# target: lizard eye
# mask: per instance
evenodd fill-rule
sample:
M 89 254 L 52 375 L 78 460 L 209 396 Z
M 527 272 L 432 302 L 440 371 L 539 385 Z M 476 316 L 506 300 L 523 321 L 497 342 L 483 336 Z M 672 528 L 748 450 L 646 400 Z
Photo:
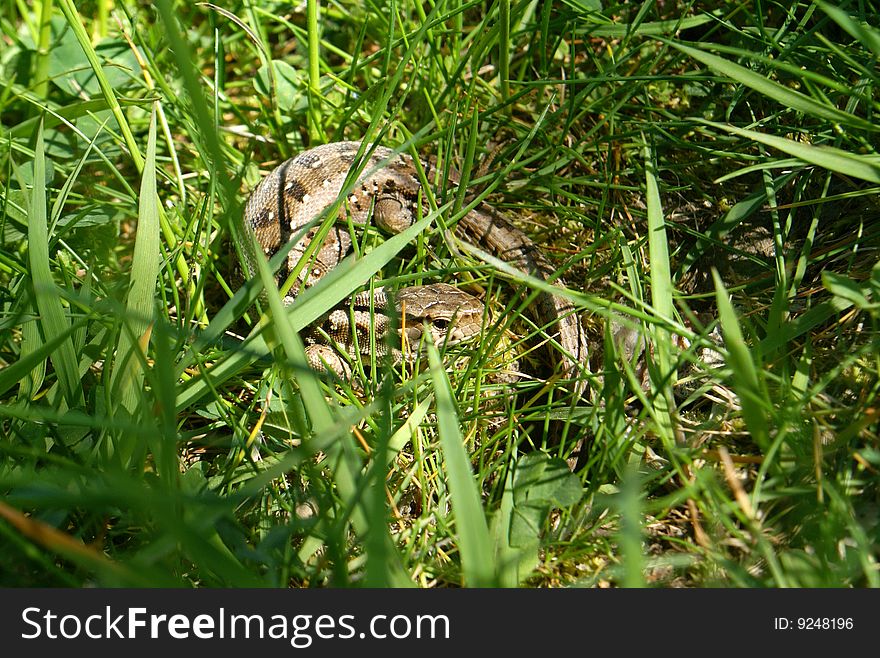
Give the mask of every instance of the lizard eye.
M 449 321 L 447 319 L 439 318 L 432 322 L 433 326 L 441 330 L 447 329 L 449 325 Z

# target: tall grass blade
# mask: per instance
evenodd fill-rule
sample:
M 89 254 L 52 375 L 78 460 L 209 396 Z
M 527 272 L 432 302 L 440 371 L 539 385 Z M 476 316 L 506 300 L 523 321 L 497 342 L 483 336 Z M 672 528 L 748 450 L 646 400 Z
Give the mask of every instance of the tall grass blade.
M 733 384 L 742 408 L 742 416 L 756 444 L 764 450 L 770 447 L 770 431 L 764 404 L 769 399 L 759 377 L 759 371 L 746 344 L 733 307 L 729 299 L 727 291 L 717 271 L 713 269 L 713 277 L 715 285 L 719 317 L 724 341 L 728 356 L 727 363 L 733 373 Z
M 49 81 L 49 74 L 48 76 L 52 36 L 51 21 L 54 4 L 53 0 L 43 0 L 41 4 L 39 38 L 39 43 L 35 59 L 34 70 L 34 78 L 35 84 L 33 90 L 36 97 L 43 98 L 47 96 Z
M 429 364 L 437 401 L 437 417 L 440 445 L 444 460 L 448 489 L 450 493 L 458 538 L 464 582 L 470 587 L 488 587 L 496 585 L 497 568 L 489 532 L 481 503 L 479 492 L 462 439 L 452 392 L 437 349 L 429 342 L 428 347 Z
M 34 294 L 43 340 L 49 343 L 64 335 L 50 357 L 65 399 L 70 409 L 82 406 L 84 399 L 80 383 L 78 363 L 72 339 L 72 334 L 69 320 L 66 316 L 50 267 L 46 179 L 45 152 L 42 125 L 37 132 L 33 170 L 33 185 L 28 218 L 28 255 Z M 26 189 L 22 179 L 22 190 Z
M 656 176 L 653 152 L 648 144 L 644 150 L 646 185 L 646 194 L 652 306 L 661 318 L 673 318 L 673 288 L 668 249 L 668 240 Z M 660 431 L 666 440 L 672 441 L 674 431 L 671 405 L 672 397 L 672 383 L 676 379 L 672 359 L 671 349 L 672 339 L 670 332 L 658 324 L 652 324 L 650 328 L 656 361 L 657 380 L 652 377 L 654 400 L 653 407 Z
M 831 105 L 822 104 L 814 99 L 771 80 L 767 77 L 728 60 L 699 49 L 669 40 L 660 38 L 662 41 L 704 64 L 721 75 L 731 78 L 786 107 L 791 108 L 817 118 L 835 122 L 855 129 L 873 132 L 880 130 L 880 127 L 864 119 L 838 109 Z
M 101 62 L 81 21 L 75 5 L 71 0 L 58 0 L 58 4 L 92 68 L 103 95 L 119 127 L 131 156 L 138 170 L 142 169 L 144 165 L 144 160 L 130 126 L 122 110 L 118 99 L 103 69 Z
M 319 116 L 321 92 L 320 87 L 320 53 L 319 48 L 320 44 L 319 23 L 320 5 L 318 0 L 307 0 L 308 67 L 309 81 L 308 89 L 309 109 L 308 113 L 309 129 L 309 136 L 314 140 L 319 138 L 322 134 Z
M 151 115 L 146 157 L 140 189 L 137 227 L 130 279 L 130 285 L 126 299 L 126 312 L 118 342 L 111 379 L 111 387 L 122 406 L 129 414 L 134 415 L 142 393 L 144 379 L 143 364 L 146 360 L 146 348 L 149 342 L 149 336 L 154 319 L 157 281 L 161 259 L 159 232 L 159 215 L 155 163 L 156 139 L 156 120 L 155 112 Z
M 880 183 L 880 157 L 856 154 L 831 146 L 806 144 L 777 136 L 701 119 L 700 122 L 772 147 L 810 163 L 845 176 L 849 176 L 875 183 Z
M 18 398 L 23 401 L 32 399 L 40 389 L 44 380 L 46 369 L 46 359 L 52 350 L 47 350 L 44 356 L 33 357 L 39 351 L 39 347 L 44 344 L 40 331 L 38 311 L 32 302 L 28 302 L 28 312 L 32 317 L 23 321 L 21 328 L 22 337 L 19 358 L 16 364 L 35 362 L 32 368 L 18 380 L 19 384 Z M 0 395 L 4 392 L 2 381 L 4 375 L 9 376 L 5 367 L 0 373 Z M 12 384 L 16 380 L 9 380 Z
M 514 516 L 513 468 L 509 468 L 507 475 L 499 509 L 493 516 L 490 525 L 490 531 L 495 551 L 495 558 L 499 568 L 498 577 L 498 586 L 511 588 L 518 586 L 522 575 L 519 570 L 520 552 L 511 545 L 510 538 L 510 531 Z
M 627 588 L 642 588 L 646 586 L 645 575 L 645 558 L 642 502 L 640 498 L 642 488 L 640 475 L 637 469 L 631 463 L 626 470 L 617 499 L 621 526 L 617 536 L 621 547 L 622 569 L 621 586 Z
M 510 0 L 499 0 L 499 16 L 498 20 L 499 32 L 498 45 L 499 43 L 499 65 L 500 99 L 502 104 L 506 104 L 510 96 L 510 88 L 509 79 L 510 71 L 509 67 L 510 61 Z

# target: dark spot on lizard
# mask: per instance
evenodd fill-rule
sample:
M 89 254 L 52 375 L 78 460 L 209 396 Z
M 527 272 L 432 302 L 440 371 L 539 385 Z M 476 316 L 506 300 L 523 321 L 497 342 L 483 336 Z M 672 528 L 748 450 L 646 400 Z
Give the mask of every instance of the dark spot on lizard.
M 294 160 L 294 164 L 308 168 L 315 168 L 320 166 L 321 159 L 319 155 L 311 151 L 306 151 L 296 156 Z
M 275 222 L 274 214 L 270 209 L 265 206 L 258 208 L 256 213 L 250 220 L 250 224 L 253 229 L 258 230 L 265 227 L 270 226 Z
M 291 179 L 286 182 L 284 189 L 286 195 L 292 197 L 298 202 L 302 202 L 307 193 L 305 186 L 296 179 Z

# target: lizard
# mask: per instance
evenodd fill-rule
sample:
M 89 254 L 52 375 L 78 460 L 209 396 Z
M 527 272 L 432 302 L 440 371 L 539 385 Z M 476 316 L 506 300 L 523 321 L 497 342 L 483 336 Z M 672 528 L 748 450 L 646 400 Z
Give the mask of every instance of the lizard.
M 337 200 L 361 149 L 361 142 L 343 141 L 325 144 L 302 152 L 279 165 L 261 180 L 249 196 L 242 218 L 244 230 L 252 231 L 267 258 L 273 255 Z M 400 232 L 412 224 L 420 214 L 419 203 L 425 204 L 416 166 L 411 157 L 379 145 L 368 145 L 363 150 L 367 155 L 362 172 L 340 208 L 340 219 L 330 230 L 306 271 L 300 277 L 302 285 L 310 285 L 341 261 L 351 249 L 352 240 L 345 222 L 346 216 L 355 225 L 363 225 L 372 219 L 381 229 L 393 233 Z M 547 257 L 532 239 L 494 208 L 485 203 L 462 216 L 454 228 L 459 238 L 486 251 L 525 273 L 544 280 L 561 289 L 566 287 Z M 532 306 L 538 326 L 546 326 L 562 351 L 558 359 L 560 375 L 577 381 L 574 388 L 579 395 L 585 391 L 584 379 L 578 379 L 579 369 L 587 364 L 587 338 L 573 303 L 560 294 L 540 292 Z M 448 302 L 446 324 L 455 316 L 457 331 L 472 335 L 479 330 L 480 319 L 472 300 L 454 299 L 452 291 L 467 295 L 453 287 L 439 288 L 427 287 L 403 288 L 411 310 L 423 298 L 435 298 L 434 304 L 424 304 L 425 308 L 438 308 L 438 302 Z M 277 277 L 281 282 L 295 269 L 317 230 L 317 226 L 309 229 L 290 251 Z M 256 273 L 255 254 L 244 248 L 246 266 L 251 276 Z M 446 338 L 442 330 L 434 328 L 434 342 Z M 427 317 L 413 317 L 408 322 L 411 327 Z M 420 162 L 424 171 L 431 172 L 430 164 Z M 458 184 L 458 177 L 453 173 L 449 181 Z M 344 312 L 336 321 L 347 322 Z

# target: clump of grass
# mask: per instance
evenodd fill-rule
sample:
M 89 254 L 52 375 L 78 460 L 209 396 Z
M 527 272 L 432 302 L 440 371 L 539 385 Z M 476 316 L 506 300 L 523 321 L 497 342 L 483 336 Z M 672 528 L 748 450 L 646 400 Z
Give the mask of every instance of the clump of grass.
M 162 0 L 154 13 L 121 4 L 92 16 L 63 0 L 41 3 L 39 12 L 12 2 L 1 29 L 0 241 L 0 491 L 0 549 L 7 558 L 4 585 L 349 586 L 456 585 L 877 586 L 877 522 L 878 267 L 877 42 L 873 3 L 802 4 L 760 15 L 747 6 L 675 3 L 608 6 L 572 3 L 401 4 L 386 12 L 350 3 L 298 9 L 272 4 L 193 5 Z M 235 228 L 246 194 L 273 165 L 305 148 L 337 139 L 366 139 L 435 159 L 441 180 L 425 189 L 427 213 L 406 233 L 387 237 L 372 228 L 356 234 L 358 253 L 284 309 L 272 273 L 285 255 L 261 263 L 259 276 L 240 282 L 237 258 L 249 237 Z M 299 332 L 358 289 L 427 283 L 447 279 L 483 296 L 488 310 L 482 340 L 394 365 L 376 355 L 354 359 L 362 389 L 306 368 Z M 537 240 L 558 269 L 594 338 L 588 398 L 573 398 L 571 384 L 547 372 L 546 328 L 535 326 L 528 308 L 543 284 L 455 242 L 447 228 L 477 199 L 495 204 Z M 523 370 L 515 383 L 499 382 L 498 371 Z M 461 188 L 447 183 L 452 167 L 461 174 Z

